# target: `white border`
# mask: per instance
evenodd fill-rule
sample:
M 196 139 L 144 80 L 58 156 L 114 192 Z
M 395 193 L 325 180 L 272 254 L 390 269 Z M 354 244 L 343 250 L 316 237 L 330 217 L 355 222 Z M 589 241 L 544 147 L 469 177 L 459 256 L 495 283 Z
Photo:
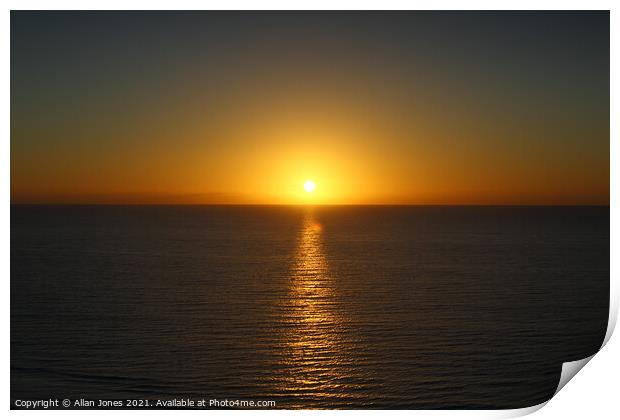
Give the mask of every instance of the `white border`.
M 62 1 L 27 0 L 23 1 L 8 1 L 3 18 L 1 43 L 3 64 L 0 69 L 4 83 L 2 131 L 3 147 L 1 154 L 4 182 L 1 187 L 10 204 L 10 10 L 62 9 L 66 10 L 109 9 L 128 10 L 197 9 L 290 9 L 294 10 L 317 9 L 411 9 L 426 10 L 457 9 L 536 10 L 559 9 L 596 9 L 611 10 L 611 121 L 610 160 L 618 162 L 618 121 L 612 117 L 618 115 L 618 84 L 615 79 L 618 68 L 618 19 L 613 1 L 545 1 L 541 0 L 503 1 L 444 1 L 438 2 L 394 0 L 373 1 L 363 0 L 304 0 L 293 3 L 274 0 L 232 0 L 225 2 L 186 0 L 167 1 L 161 0 L 144 1 L 128 0 L 88 1 L 66 0 Z M 357 410 L 335 411 L 295 411 L 294 416 L 302 418 L 335 417 L 367 418 L 377 416 L 431 418 L 499 418 L 519 416 L 535 411 L 546 405 L 550 406 L 536 413 L 537 418 L 559 418 L 580 419 L 586 416 L 610 418 L 617 412 L 616 397 L 619 347 L 615 339 L 607 344 L 601 353 L 596 355 L 580 375 L 580 379 L 572 382 L 548 403 L 527 409 L 496 411 L 363 411 Z M 259 420 L 289 417 L 290 411 L 271 410 L 247 412 L 233 411 L 185 411 L 172 413 L 168 411 L 90 411 L 86 413 L 79 411 L 13 411 L 9 415 L 30 418 L 43 415 L 52 418 L 107 418 L 112 417 L 127 418 L 146 417 L 150 419 L 167 418 L 172 414 L 196 418 L 206 416 L 218 418 L 242 416 L 246 413 Z M 5 409 L 9 409 L 10 381 L 10 215 L 10 207 L 5 205 L 2 209 L 1 244 L 2 295 L 4 302 L 4 310 L 2 358 L 4 362 L 4 378 L 2 390 L 6 403 Z M 611 164 L 611 295 L 609 328 L 605 341 L 607 343 L 615 326 L 618 309 L 618 258 L 620 228 L 617 222 L 620 172 Z

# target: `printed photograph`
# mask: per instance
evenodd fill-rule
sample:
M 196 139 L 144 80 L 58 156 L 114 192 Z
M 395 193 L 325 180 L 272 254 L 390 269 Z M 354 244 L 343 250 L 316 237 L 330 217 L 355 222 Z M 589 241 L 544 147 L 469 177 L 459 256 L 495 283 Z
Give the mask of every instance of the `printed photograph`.
M 14 11 L 10 13 L 10 408 L 17 410 L 207 409 L 490 410 L 527 408 L 550 400 L 558 387 L 563 363 L 593 356 L 604 343 L 610 310 L 610 11 Z

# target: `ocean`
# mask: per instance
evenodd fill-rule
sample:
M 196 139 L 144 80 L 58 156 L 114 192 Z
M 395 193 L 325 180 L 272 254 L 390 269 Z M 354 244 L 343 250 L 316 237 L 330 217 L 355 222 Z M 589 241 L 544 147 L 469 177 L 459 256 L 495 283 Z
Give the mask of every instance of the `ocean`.
M 606 331 L 609 302 L 609 207 L 351 206 L 45 206 L 12 205 L 11 210 L 11 404 L 17 399 L 185 399 L 275 401 L 275 408 L 489 409 L 529 407 L 549 399 L 557 388 L 562 362 L 588 357 L 600 348 Z

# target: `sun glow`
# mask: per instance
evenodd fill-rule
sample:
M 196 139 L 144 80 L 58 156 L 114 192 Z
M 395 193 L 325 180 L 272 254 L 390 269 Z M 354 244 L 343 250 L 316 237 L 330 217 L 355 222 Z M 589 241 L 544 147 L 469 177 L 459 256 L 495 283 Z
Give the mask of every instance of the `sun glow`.
M 307 180 L 304 184 L 304 190 L 309 193 L 311 193 L 315 190 L 316 186 L 314 182 L 311 180 Z

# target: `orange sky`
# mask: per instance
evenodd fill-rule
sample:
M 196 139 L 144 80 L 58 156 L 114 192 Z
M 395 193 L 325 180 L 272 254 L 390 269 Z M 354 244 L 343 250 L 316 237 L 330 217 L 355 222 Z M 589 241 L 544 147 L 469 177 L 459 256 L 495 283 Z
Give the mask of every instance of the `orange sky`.
M 425 16 L 391 19 L 324 17 L 301 18 L 295 14 L 256 19 L 250 14 L 222 19 L 216 14 L 163 24 L 143 19 L 114 22 L 114 18 L 46 16 L 43 24 L 31 14 L 12 15 L 11 108 L 11 202 L 49 203 L 420 204 L 609 204 L 609 91 L 608 32 L 574 28 L 573 21 L 558 17 L 529 26 L 529 36 L 545 37 L 544 43 L 521 45 L 519 22 L 502 25 L 500 17 L 457 19 L 457 29 L 443 29 L 441 14 L 425 27 Z M 315 181 L 317 188 L 311 195 L 302 188 L 307 178 Z M 544 25 L 553 25 L 557 32 L 550 41 Z M 380 37 L 369 36 L 377 24 L 385 30 Z M 121 35 L 106 36 L 113 26 Z M 600 25 L 598 14 L 587 24 Z M 578 47 L 571 44 L 576 37 L 583 41 Z M 508 39 L 499 47 L 496 37 Z

